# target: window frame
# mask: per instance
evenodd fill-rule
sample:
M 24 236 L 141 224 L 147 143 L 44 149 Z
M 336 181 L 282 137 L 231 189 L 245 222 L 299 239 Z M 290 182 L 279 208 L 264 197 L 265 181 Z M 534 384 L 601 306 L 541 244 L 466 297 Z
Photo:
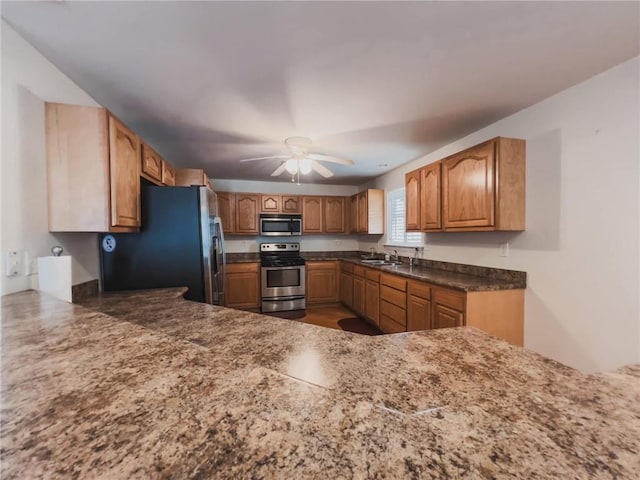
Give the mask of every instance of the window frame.
M 387 233 L 386 236 L 385 246 L 414 248 L 423 246 L 424 240 L 424 234 L 421 232 L 406 232 L 406 201 L 405 186 L 386 191 L 386 196 L 385 200 L 387 213 L 386 218 Z M 401 219 L 397 220 L 398 214 L 398 205 L 394 203 L 402 199 L 402 207 Z M 400 226 L 402 230 L 402 234 L 398 235 Z

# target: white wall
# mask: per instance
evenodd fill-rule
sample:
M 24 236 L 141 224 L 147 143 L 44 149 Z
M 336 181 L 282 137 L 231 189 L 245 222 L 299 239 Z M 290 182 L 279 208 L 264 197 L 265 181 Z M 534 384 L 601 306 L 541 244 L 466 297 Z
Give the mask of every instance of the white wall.
M 2 257 L 1 294 L 5 294 L 37 287 L 37 275 L 26 276 L 22 270 L 18 277 L 5 277 L 4 272 L 5 252 L 12 250 L 27 252 L 33 256 L 50 255 L 51 247 L 58 244 L 64 247 L 65 253 L 73 256 L 73 283 L 79 283 L 99 277 L 99 262 L 96 234 L 48 234 L 47 217 L 46 158 L 44 124 L 44 101 L 51 101 L 93 106 L 97 105 L 90 97 L 25 41 L 3 20 L 1 26 L 1 59 L 2 65 L 1 106 L 2 134 L 1 161 L 1 231 L 0 236 Z
M 423 257 L 447 261 L 528 271 L 528 288 L 526 292 L 525 346 L 552 358 L 585 371 L 609 370 L 622 365 L 640 361 L 640 254 L 640 172 L 640 136 L 639 57 L 631 60 L 378 178 L 366 186 L 388 189 L 403 187 L 405 173 L 490 138 L 500 135 L 527 139 L 527 230 L 522 233 L 440 233 L 428 235 Z M 509 258 L 498 257 L 498 244 L 510 242 Z M 360 249 L 368 249 L 372 244 L 363 242 Z
M 255 237 L 231 236 L 227 235 L 225 240 L 227 252 L 231 253 L 246 252 L 258 252 L 260 243 L 266 242 L 293 241 L 301 243 L 301 251 L 334 251 L 357 250 L 359 245 L 359 238 L 351 235 L 306 235 L 299 237 Z M 358 192 L 357 187 L 351 186 L 308 184 L 299 184 L 288 182 L 271 182 L 236 180 L 213 180 L 212 185 L 215 191 L 242 192 L 277 193 L 307 195 L 352 195 Z

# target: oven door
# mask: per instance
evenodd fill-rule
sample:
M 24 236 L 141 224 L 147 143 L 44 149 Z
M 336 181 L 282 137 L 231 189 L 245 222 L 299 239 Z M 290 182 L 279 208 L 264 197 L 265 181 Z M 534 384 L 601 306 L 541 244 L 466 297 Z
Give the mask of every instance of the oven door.
M 290 267 L 261 267 L 261 284 L 262 298 L 276 298 L 296 296 L 305 296 L 305 266 L 294 266 Z

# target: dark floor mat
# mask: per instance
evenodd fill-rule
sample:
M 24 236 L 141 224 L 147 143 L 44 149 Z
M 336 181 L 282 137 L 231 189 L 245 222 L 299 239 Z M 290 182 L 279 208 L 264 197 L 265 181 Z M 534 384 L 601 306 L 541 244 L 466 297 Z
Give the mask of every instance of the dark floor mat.
M 384 333 L 375 326 L 370 324 L 364 320 L 356 317 L 342 319 L 337 322 L 342 330 L 365 335 L 380 335 Z
M 286 319 L 295 320 L 303 318 L 306 314 L 306 310 L 295 310 L 291 311 L 273 312 L 267 312 L 262 314 L 266 315 Z

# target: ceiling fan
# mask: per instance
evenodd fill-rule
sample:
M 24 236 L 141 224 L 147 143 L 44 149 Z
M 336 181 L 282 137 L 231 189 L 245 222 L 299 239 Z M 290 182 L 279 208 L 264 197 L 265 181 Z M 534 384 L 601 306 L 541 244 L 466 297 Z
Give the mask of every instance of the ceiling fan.
M 251 158 L 240 160 L 242 162 L 277 159 L 282 159 L 280 166 L 270 176 L 279 176 L 285 171 L 292 175 L 292 182 L 297 173 L 299 179 L 300 174 L 306 175 L 314 171 L 326 178 L 332 177 L 334 173 L 319 162 L 328 162 L 346 165 L 352 165 L 355 163 L 351 160 L 337 157 L 321 153 L 310 153 L 312 141 L 306 137 L 295 136 L 286 138 L 284 143 L 290 153 L 286 155 L 277 155 Z

